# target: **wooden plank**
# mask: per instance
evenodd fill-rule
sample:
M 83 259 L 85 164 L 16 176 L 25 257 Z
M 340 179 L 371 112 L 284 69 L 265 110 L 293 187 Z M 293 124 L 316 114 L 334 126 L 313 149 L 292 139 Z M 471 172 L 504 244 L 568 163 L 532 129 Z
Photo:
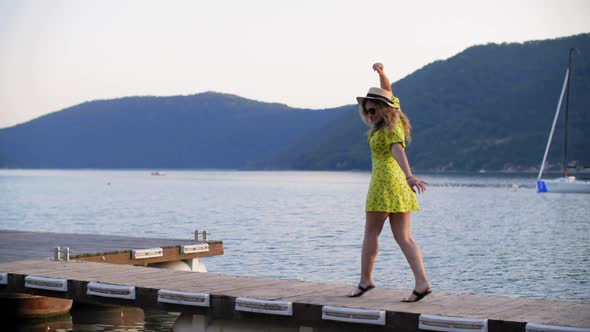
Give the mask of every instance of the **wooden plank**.
M 170 287 L 170 284 L 177 282 L 187 282 L 184 280 L 193 280 L 197 278 L 203 278 L 199 276 L 198 277 L 197 272 L 190 272 L 193 274 L 166 274 L 159 271 L 157 273 L 153 272 L 142 273 L 142 274 L 135 273 L 127 275 L 122 274 L 112 275 L 105 276 L 114 283 L 125 282 L 125 281 L 135 283 L 142 286 L 149 285 L 153 285 L 161 288 Z M 173 272 L 180 272 L 178 271 L 167 270 Z
M 188 280 L 181 284 L 169 285 L 171 290 L 189 291 L 220 294 L 227 291 L 250 287 L 266 285 L 275 283 L 277 280 L 267 279 L 248 278 L 229 276 L 221 280 L 205 283 L 201 280 Z
M 456 294 L 440 292 L 435 292 L 420 302 L 429 305 L 415 307 L 416 311 L 426 312 L 433 314 L 446 316 L 467 317 L 478 318 L 487 317 L 489 314 L 501 311 L 511 310 L 512 307 L 523 305 L 519 301 L 529 302 L 528 300 L 512 297 L 488 296 L 473 294 L 468 294 L 464 293 Z
M 41 274 L 39 273 L 57 274 L 82 272 L 89 272 L 97 270 L 111 269 L 116 268 L 114 265 L 106 264 L 86 265 L 73 261 L 69 262 L 59 261 L 44 261 L 33 265 L 21 266 L 17 268 L 8 269 L 8 272 L 24 274 Z
M 410 290 L 395 289 L 387 292 L 389 298 L 384 298 L 382 306 L 385 310 L 406 312 L 419 314 L 427 312 L 434 314 L 443 314 L 450 308 L 443 301 L 444 298 L 449 298 L 444 294 L 439 294 L 433 293 L 417 303 L 407 303 L 401 302 L 402 298 L 408 297 L 411 292 Z
M 112 269 L 105 268 L 101 269 L 97 269 L 90 271 L 82 271 L 67 273 L 67 277 L 72 280 L 89 281 L 97 281 L 109 279 L 121 279 L 126 280 L 129 282 L 138 275 L 142 274 L 148 276 L 149 278 L 153 278 L 153 271 L 145 270 L 119 269 Z M 121 265 L 123 267 L 131 267 L 127 266 Z
M 433 304 L 444 303 L 452 300 L 457 297 L 457 293 L 449 293 L 447 292 L 434 290 L 432 293 L 425 298 L 425 300 L 428 299 L 431 304 Z M 402 297 L 406 297 L 410 295 L 405 295 Z
M 39 259 L 35 260 L 25 260 L 13 262 L 0 262 L 0 268 L 8 268 L 24 266 L 33 266 L 37 264 L 46 264 L 53 261 L 47 259 Z
M 325 294 L 338 297 L 347 302 L 359 307 L 366 307 L 369 309 L 379 308 L 383 311 L 385 306 L 394 306 L 405 296 L 410 293 L 401 289 L 383 288 L 377 288 L 368 292 L 361 297 L 354 298 L 350 298 L 347 296 L 355 287 L 348 285 L 349 286 L 341 285 L 333 285 L 339 287 L 333 288 L 326 288 Z M 319 293 L 324 295 L 324 292 Z M 336 291 L 336 294 L 332 291 Z
M 4 272 L 23 274 L 33 274 L 47 272 L 57 271 L 64 270 L 63 265 L 58 263 L 53 264 L 49 264 L 50 261 L 44 261 L 34 265 L 22 266 L 17 265 L 13 267 L 8 267 L 4 269 Z
M 517 303 L 518 298 L 500 297 L 495 296 L 491 297 L 474 294 L 456 294 L 456 295 L 438 303 L 440 305 L 435 314 L 448 316 L 480 318 L 485 317 L 491 312 L 496 312 L 500 310 L 510 310 L 517 306 L 521 306 L 522 304 L 515 305 L 510 303 Z
M 219 286 L 216 280 L 209 279 L 209 281 L 204 281 L 201 279 L 196 279 L 193 277 L 188 275 L 184 277 L 177 280 L 170 280 L 163 284 L 161 282 L 159 288 L 170 290 L 182 291 L 189 292 L 201 292 L 210 293 L 211 291 L 217 289 L 213 286 Z M 160 280 L 153 280 L 149 282 L 157 285 Z
M 47 277 L 54 278 L 61 278 L 70 280 L 85 281 L 98 281 L 96 280 L 104 277 L 104 276 L 109 274 L 109 270 L 104 270 L 100 271 L 96 271 L 93 275 L 86 274 L 83 278 L 78 277 L 75 272 L 69 271 L 50 271 L 31 273 L 26 273 L 27 275 L 31 275 Z M 85 272 L 79 271 L 83 273 Z
M 584 320 L 576 322 L 571 324 L 572 327 L 579 327 L 586 328 L 590 328 L 590 319 L 588 320 Z
M 134 280 L 149 279 L 162 284 L 163 285 L 173 285 L 176 283 L 184 283 L 189 281 L 193 282 L 197 281 L 205 284 L 218 282 L 221 279 L 206 276 L 202 273 L 196 272 L 188 272 L 184 273 L 176 273 L 166 274 L 158 273 L 158 275 L 151 278 L 143 278 L 142 276 L 138 277 L 134 277 Z M 172 271 L 175 272 L 181 272 L 179 271 Z
M 519 306 L 508 309 L 504 311 L 495 313 L 490 315 L 489 318 L 493 319 L 514 321 L 517 322 L 527 322 L 527 317 L 538 311 L 542 310 L 546 305 L 543 301 L 537 300 L 528 300 L 526 303 Z M 565 306 L 569 305 L 569 303 L 565 302 L 559 306 Z M 557 309 L 558 304 L 554 304 L 555 308 Z
M 375 299 L 375 294 L 371 294 L 372 297 L 367 296 L 372 292 L 367 293 L 363 297 L 355 298 L 350 298 L 345 295 L 351 292 L 351 286 L 347 285 L 325 284 L 318 284 L 318 289 L 313 293 L 297 296 L 283 298 L 283 300 L 288 300 L 297 303 L 301 303 L 319 305 L 341 306 L 345 307 L 358 308 L 377 309 L 375 302 L 369 299 Z
M 559 309 L 554 310 L 540 309 L 542 310 L 537 310 L 523 313 L 518 316 L 512 317 L 511 320 L 516 320 L 525 321 L 529 323 L 545 324 L 556 325 L 562 325 L 555 323 L 566 321 L 569 323 L 575 322 L 575 320 L 566 317 L 560 314 Z
M 24 274 L 60 278 L 64 278 L 72 280 L 90 281 L 107 282 L 117 284 L 128 284 L 136 281 L 140 278 L 147 280 L 154 279 L 154 274 L 162 274 L 178 272 L 178 271 L 155 269 L 157 268 L 145 268 L 126 265 L 101 264 L 95 263 L 77 264 L 74 262 L 53 262 L 52 266 L 47 266 L 37 269 L 28 268 L 20 270 L 20 274 Z M 56 269 L 56 265 L 60 265 L 61 268 Z M 91 267 L 84 266 L 88 264 Z
M 102 276 L 114 274 L 120 274 L 128 276 L 133 271 L 133 266 L 122 265 L 102 264 L 93 263 L 82 264 L 74 262 L 66 262 L 60 261 L 58 262 L 49 262 L 32 266 L 22 267 L 8 271 L 14 274 L 22 274 L 71 279 L 91 280 Z M 150 273 L 149 269 L 146 273 Z
M 417 314 L 426 312 L 435 314 L 439 314 L 448 307 L 445 305 L 440 303 L 440 299 L 436 301 L 435 293 L 430 295 L 421 301 L 416 303 L 407 303 L 401 302 L 401 299 L 408 297 L 412 290 L 402 289 L 381 289 L 380 292 L 374 292 L 372 291 L 363 296 L 364 300 L 358 301 L 356 298 L 350 299 L 360 307 L 365 307 L 369 309 L 384 310 L 395 312 L 403 312 Z
M 570 326 L 585 327 L 590 327 L 590 305 L 586 304 L 573 303 L 567 307 L 563 307 L 558 310 L 559 317 L 554 319 L 547 322 L 547 324 L 556 325 Z
M 0 271 L 3 272 L 17 271 L 17 270 L 25 268 L 33 268 L 46 264 L 44 263 L 49 261 L 47 260 L 30 260 L 26 261 L 6 262 L 0 263 Z
M 217 292 L 216 295 L 220 295 L 238 297 L 244 297 L 267 300 L 283 300 L 288 301 L 286 298 L 314 293 L 317 289 L 317 284 L 309 282 L 294 280 L 278 280 L 274 283 L 269 283 L 262 285 L 241 288 Z M 327 288 L 323 287 L 324 291 Z
M 93 277 L 93 280 L 117 284 L 134 284 L 142 287 L 159 288 L 174 289 L 173 286 L 176 283 L 186 284 L 188 281 L 193 282 L 199 282 L 205 285 L 212 283 L 216 283 L 229 277 L 223 276 L 220 280 L 220 276 L 210 275 L 205 273 L 182 271 L 178 271 L 163 269 L 144 267 L 137 267 L 122 265 L 112 265 L 115 266 L 127 266 L 127 270 L 109 273 Z

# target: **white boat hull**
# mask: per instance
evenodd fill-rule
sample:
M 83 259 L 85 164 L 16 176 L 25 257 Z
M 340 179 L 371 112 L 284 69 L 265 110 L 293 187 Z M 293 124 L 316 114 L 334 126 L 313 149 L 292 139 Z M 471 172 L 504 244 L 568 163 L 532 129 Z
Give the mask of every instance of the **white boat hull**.
M 575 179 L 575 177 L 570 177 L 566 178 L 562 178 L 546 180 L 541 179 L 537 181 L 537 191 L 540 193 L 590 193 L 590 181 L 583 181 Z

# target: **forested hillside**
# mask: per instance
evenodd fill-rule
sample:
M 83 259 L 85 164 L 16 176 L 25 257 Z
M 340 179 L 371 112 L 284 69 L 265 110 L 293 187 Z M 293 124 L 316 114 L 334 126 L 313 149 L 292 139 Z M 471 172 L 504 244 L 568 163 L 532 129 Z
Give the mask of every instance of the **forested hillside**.
M 366 125 L 360 120 L 356 104 L 323 110 L 294 109 L 282 104 L 259 102 L 231 95 L 210 92 L 186 96 L 156 97 L 132 97 L 83 103 L 10 128 L 0 129 L 0 168 L 180 168 L 366 170 L 370 168 L 370 154 L 366 140 Z M 394 93 L 400 97 L 403 110 L 410 118 L 414 127 L 413 138 L 407 150 L 412 166 L 418 170 L 453 171 L 498 170 L 535 170 L 540 164 L 564 78 L 569 48 L 574 47 L 572 86 L 569 103 L 569 158 L 590 167 L 590 136 L 586 133 L 590 125 L 590 33 L 560 39 L 508 44 L 493 44 L 474 46 L 448 59 L 433 62 L 393 84 Z M 562 115 L 548 161 L 557 169 L 561 162 L 563 135 L 563 119 Z
M 400 97 L 402 107 L 413 123 L 413 140 L 407 150 L 413 166 L 418 169 L 433 170 L 532 170 L 540 164 L 564 79 L 569 48 L 574 47 L 569 119 L 569 156 L 590 167 L 590 135 L 586 134 L 590 126 L 590 33 L 556 40 L 536 41 L 519 44 L 493 44 L 471 47 L 449 59 L 432 63 L 393 84 L 394 93 Z M 351 106 L 348 114 L 342 115 L 338 122 L 322 128 L 302 142 L 279 161 L 281 165 L 307 169 L 370 168 L 369 147 L 364 143 L 366 128 L 356 113 L 356 106 Z M 563 114 L 559 122 L 549 161 L 557 168 L 563 152 Z

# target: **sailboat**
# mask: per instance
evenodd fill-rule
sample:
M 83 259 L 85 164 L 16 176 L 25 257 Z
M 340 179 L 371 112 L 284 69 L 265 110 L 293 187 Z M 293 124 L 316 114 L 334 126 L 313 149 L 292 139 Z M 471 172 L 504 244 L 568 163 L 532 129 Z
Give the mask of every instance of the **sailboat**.
M 537 193 L 590 193 L 590 181 L 582 181 L 573 176 L 568 175 L 567 164 L 567 135 L 569 99 L 570 90 L 572 53 L 573 53 L 574 49 L 570 48 L 569 53 L 568 64 L 562 89 L 553 122 L 537 181 Z M 563 100 L 564 94 L 566 94 L 565 121 L 565 128 L 564 151 L 562 177 L 555 179 L 542 179 L 542 175 L 553 136 L 558 117 L 560 112 Z

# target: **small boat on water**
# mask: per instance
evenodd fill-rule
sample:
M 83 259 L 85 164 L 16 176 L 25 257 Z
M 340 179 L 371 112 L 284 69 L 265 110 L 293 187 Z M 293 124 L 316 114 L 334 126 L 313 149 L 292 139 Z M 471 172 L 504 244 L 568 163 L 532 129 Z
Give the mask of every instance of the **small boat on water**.
M 166 175 L 165 173 L 157 171 L 153 172 L 150 174 L 153 176 L 162 176 Z
M 590 181 L 586 181 L 578 179 L 574 176 L 568 175 L 567 149 L 569 98 L 570 90 L 572 55 L 574 50 L 572 47 L 569 52 L 568 64 L 562 89 L 558 103 L 552 126 L 537 180 L 537 193 L 590 193 Z M 562 177 L 555 179 L 543 179 L 542 177 L 547 157 L 553 136 L 555 128 L 560 112 L 563 100 L 564 94 L 566 95 L 565 120 L 565 132 Z
M 537 181 L 537 188 L 539 193 L 590 193 L 590 181 L 583 181 L 578 179 L 574 176 L 569 176 L 567 177 L 562 177 L 555 179 L 545 180 L 541 180 Z

